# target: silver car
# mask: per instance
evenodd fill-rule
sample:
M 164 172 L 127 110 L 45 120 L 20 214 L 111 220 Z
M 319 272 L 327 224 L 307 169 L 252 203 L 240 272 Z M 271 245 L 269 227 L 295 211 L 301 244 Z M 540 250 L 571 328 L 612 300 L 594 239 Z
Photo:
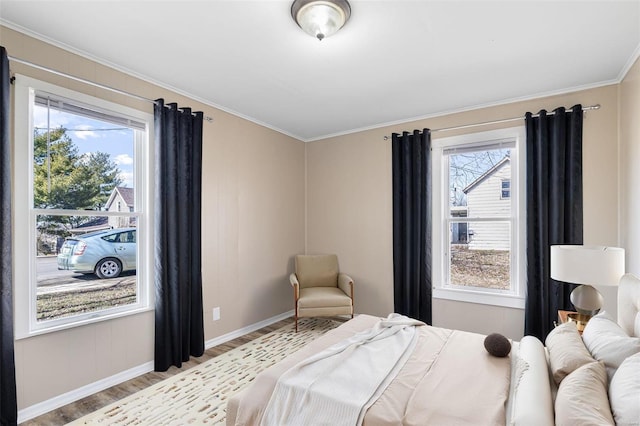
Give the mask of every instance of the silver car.
M 75 237 L 67 238 L 63 244 L 57 257 L 58 270 L 70 270 L 81 273 L 94 273 L 100 278 L 111 278 L 118 277 L 123 271 L 136 270 L 136 228 L 123 228 L 119 229 L 102 230 Z

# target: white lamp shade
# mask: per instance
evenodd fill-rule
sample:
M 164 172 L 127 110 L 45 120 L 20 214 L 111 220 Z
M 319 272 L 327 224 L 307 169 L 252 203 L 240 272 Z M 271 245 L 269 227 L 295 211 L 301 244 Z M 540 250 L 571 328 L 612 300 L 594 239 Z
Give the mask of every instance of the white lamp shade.
M 560 281 L 578 284 L 586 284 L 600 286 L 617 286 L 620 279 L 625 273 L 625 253 L 624 249 L 616 247 L 573 245 L 553 245 L 551 249 L 550 266 L 551 278 Z

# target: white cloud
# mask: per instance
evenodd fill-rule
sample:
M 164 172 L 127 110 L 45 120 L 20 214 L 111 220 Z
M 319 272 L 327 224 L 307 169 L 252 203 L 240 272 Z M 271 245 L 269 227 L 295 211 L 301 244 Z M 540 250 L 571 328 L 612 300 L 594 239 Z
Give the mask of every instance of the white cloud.
M 116 164 L 121 165 L 132 165 L 133 163 L 133 158 L 128 154 L 120 154 L 116 156 L 115 155 L 114 161 Z
M 134 187 L 133 182 L 134 184 L 134 179 L 133 172 L 129 171 L 121 171 L 118 176 L 122 181 L 121 186 L 132 188 Z
M 91 130 L 92 128 L 91 126 L 79 124 L 74 128 L 82 131 L 73 131 L 74 137 L 84 140 L 91 138 L 95 138 L 99 137 L 97 133 Z

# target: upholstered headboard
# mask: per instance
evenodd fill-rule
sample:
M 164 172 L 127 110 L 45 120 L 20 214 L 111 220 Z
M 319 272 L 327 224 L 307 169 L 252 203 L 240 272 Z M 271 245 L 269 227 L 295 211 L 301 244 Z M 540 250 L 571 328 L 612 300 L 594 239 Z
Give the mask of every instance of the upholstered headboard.
M 618 291 L 618 324 L 626 331 L 628 335 L 633 336 L 640 337 L 640 279 L 632 274 L 625 274 L 620 281 Z

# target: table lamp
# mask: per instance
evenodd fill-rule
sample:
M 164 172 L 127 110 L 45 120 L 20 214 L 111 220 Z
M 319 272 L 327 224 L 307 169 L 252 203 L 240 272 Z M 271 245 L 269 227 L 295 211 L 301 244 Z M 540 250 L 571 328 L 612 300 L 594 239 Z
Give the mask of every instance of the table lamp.
M 625 271 L 625 250 L 617 247 L 575 245 L 551 245 L 551 251 L 550 262 L 551 278 L 558 281 L 577 284 L 581 284 L 571 292 L 570 299 L 578 313 L 588 317 L 596 314 L 601 308 L 603 304 L 603 297 L 591 284 L 601 286 L 617 286 L 620 279 Z

